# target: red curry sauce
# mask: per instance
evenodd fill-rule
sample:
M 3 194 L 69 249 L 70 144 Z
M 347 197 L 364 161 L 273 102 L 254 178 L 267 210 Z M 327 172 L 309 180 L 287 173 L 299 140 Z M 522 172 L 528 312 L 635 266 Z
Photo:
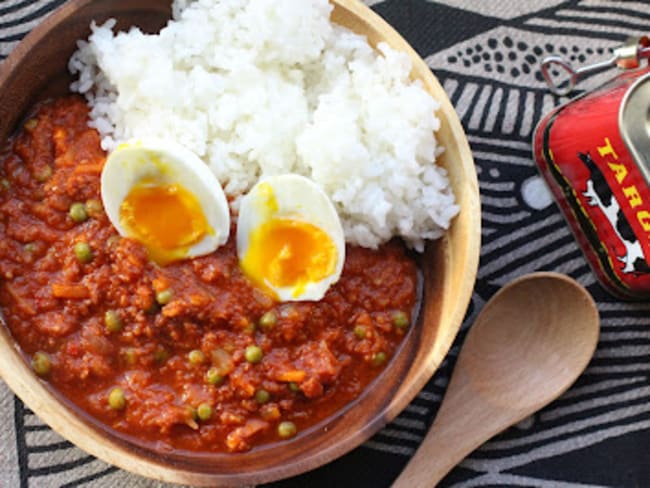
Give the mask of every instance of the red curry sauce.
M 350 403 L 382 370 L 403 338 L 417 298 L 417 266 L 400 242 L 392 242 L 375 251 L 348 246 L 343 275 L 320 302 L 276 303 L 252 285 L 239 269 L 234 238 L 213 254 L 160 267 L 149 261 L 144 248 L 135 241 L 119 237 L 100 206 L 100 175 L 105 159 L 97 132 L 87 127 L 88 109 L 82 99 L 68 96 L 40 106 L 0 156 L 0 306 L 9 329 L 26 354 L 36 358 L 35 368 L 43 378 L 89 414 L 115 429 L 154 443 L 157 447 L 203 451 L 242 451 L 264 443 L 279 441 L 278 425 L 290 420 L 300 433 Z M 264 354 L 260 362 L 246 361 L 246 347 L 253 345 L 259 346 Z M 73 204 L 85 203 L 87 218 L 73 219 L 70 209 Z M 88 244 L 91 254 L 80 260 L 74 249 L 79 242 Z M 112 391 L 118 387 L 124 402 L 108 402 Z

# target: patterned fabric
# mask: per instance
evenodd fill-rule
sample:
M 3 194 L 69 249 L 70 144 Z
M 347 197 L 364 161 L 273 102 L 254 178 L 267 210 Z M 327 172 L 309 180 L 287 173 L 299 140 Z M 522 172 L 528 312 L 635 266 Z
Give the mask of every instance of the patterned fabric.
M 462 121 L 472 147 L 479 176 L 483 216 L 483 237 L 480 268 L 474 294 L 462 331 L 442 367 L 409 407 L 391 424 L 354 452 L 312 473 L 270 485 L 274 487 L 388 487 L 417 448 L 435 415 L 464 336 L 482 306 L 501 286 L 517 276 L 537 270 L 553 270 L 570 275 L 586 286 L 598 302 L 603 324 L 599 347 L 587 371 L 565 395 L 543 410 L 491 440 L 459 465 L 440 485 L 460 487 L 529 486 L 541 487 L 642 486 L 650 485 L 650 388 L 647 381 L 650 370 L 650 303 L 624 303 L 606 294 L 594 277 L 536 169 L 531 156 L 531 136 L 540 117 L 563 100 L 549 95 L 539 73 L 539 61 L 547 54 L 558 53 L 579 65 L 605 59 L 612 48 L 629 36 L 648 33 L 650 11 L 648 2 L 589 0 L 494 0 L 486 3 L 473 0 L 365 0 L 403 34 L 428 63 L 445 88 Z M 50 430 L 0 383 L 0 487 L 153 487 L 165 485 L 129 474 L 85 454 Z M 64 0 L 0 0 L 0 59 L 4 58 L 25 34 Z M 590 78 L 579 86 L 586 90 L 613 75 L 612 71 Z

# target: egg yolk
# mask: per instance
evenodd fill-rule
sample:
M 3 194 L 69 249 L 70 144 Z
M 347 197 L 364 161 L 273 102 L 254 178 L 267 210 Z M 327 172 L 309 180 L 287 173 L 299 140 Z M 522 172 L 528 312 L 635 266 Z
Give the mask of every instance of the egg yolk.
M 337 249 L 329 235 L 318 227 L 307 222 L 283 218 L 272 218 L 256 228 L 251 234 L 248 248 L 241 263 L 244 272 L 259 286 L 273 293 L 272 288 L 288 287 L 293 289 L 292 294 L 295 299 L 305 291 L 308 284 L 320 281 L 334 273 L 337 261 Z
M 202 209 L 196 197 L 180 185 L 172 184 L 160 186 L 141 184 L 133 187 L 120 206 L 120 220 L 130 236 L 144 244 L 148 249 L 151 259 L 160 264 L 165 264 L 185 257 L 189 248 L 198 242 L 211 231 Z

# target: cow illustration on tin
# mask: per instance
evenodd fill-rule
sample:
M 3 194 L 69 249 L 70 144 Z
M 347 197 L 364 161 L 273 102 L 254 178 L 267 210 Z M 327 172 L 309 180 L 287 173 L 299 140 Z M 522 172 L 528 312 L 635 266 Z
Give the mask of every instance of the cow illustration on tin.
M 642 247 L 620 205 L 606 180 L 604 175 L 594 162 L 589 153 L 578 153 L 578 156 L 588 169 L 590 176 L 586 183 L 587 187 L 583 192 L 589 206 L 599 208 L 625 248 L 626 252 L 624 256 L 617 256 L 618 260 L 623 263 L 622 272 L 627 273 L 650 273 L 650 268 L 648 264 Z

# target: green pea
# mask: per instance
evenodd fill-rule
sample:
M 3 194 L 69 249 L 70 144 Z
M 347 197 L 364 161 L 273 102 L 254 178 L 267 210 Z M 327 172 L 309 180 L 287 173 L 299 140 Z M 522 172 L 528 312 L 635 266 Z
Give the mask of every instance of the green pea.
M 93 254 L 91 249 L 88 243 L 84 242 L 77 242 L 74 247 L 74 252 L 79 262 L 83 264 L 89 263 L 93 259 Z
M 298 384 L 295 382 L 289 382 L 288 384 L 288 388 L 293 392 L 298 393 L 296 392 L 300 392 L 300 388 Z
M 46 181 L 51 177 L 52 173 L 52 168 L 49 165 L 45 166 L 36 172 L 34 176 L 35 176 L 36 180 L 42 183 Z
M 137 359 L 137 353 L 135 349 L 136 348 L 128 347 L 122 352 L 126 364 L 131 366 L 136 364 Z
M 245 354 L 245 358 L 248 362 L 253 364 L 261 362 L 263 358 L 263 353 L 262 349 L 258 346 L 254 345 L 250 345 L 246 347 Z
M 271 330 L 277 323 L 277 317 L 274 311 L 268 311 L 261 316 L 259 320 L 259 324 L 262 329 L 266 331 Z
M 156 363 L 160 364 L 167 360 L 169 356 L 169 354 L 167 350 L 162 347 L 158 347 L 154 352 L 153 356 Z
M 195 349 L 197 350 L 193 350 L 188 353 L 188 359 L 191 365 L 198 365 L 202 364 L 205 360 L 205 356 L 203 352 L 201 350 Z
M 11 186 L 11 184 L 9 180 L 5 178 L 2 178 L 0 181 L 0 186 L 1 184 L 4 189 L 9 189 Z
M 110 392 L 108 398 L 108 403 L 111 409 L 116 410 L 121 410 L 125 408 L 126 404 L 126 400 L 124 392 L 121 388 L 115 386 Z
M 201 403 L 197 408 L 196 413 L 197 411 L 197 415 L 200 420 L 205 421 L 211 418 L 213 411 L 212 407 L 209 404 L 205 403 Z
M 297 431 L 297 427 L 293 422 L 289 421 L 284 421 L 279 424 L 277 428 L 277 432 L 280 437 L 285 439 L 290 438 L 296 435 Z
M 119 332 L 122 329 L 123 325 L 122 321 L 118 313 L 114 310 L 107 310 L 104 315 L 104 320 L 107 331 L 113 333 Z
M 24 245 L 24 250 L 29 253 L 32 253 L 36 251 L 36 244 L 33 242 L 29 242 Z
M 382 351 L 375 353 L 372 358 L 371 361 L 374 366 L 379 366 L 383 365 L 386 361 L 387 360 L 387 356 L 385 352 Z
M 256 400 L 259 404 L 263 404 L 268 403 L 271 397 L 269 392 L 263 389 L 259 389 L 255 394 L 255 398 Z
M 34 354 L 32 358 L 32 367 L 36 374 L 40 376 L 45 376 L 49 374 L 51 370 L 51 361 L 48 354 L 44 352 L 40 351 Z
M 408 327 L 409 325 L 409 319 L 406 313 L 402 311 L 397 311 L 393 314 L 392 321 L 393 319 L 393 324 L 399 329 L 404 329 Z
M 85 221 L 88 219 L 88 215 L 85 204 L 78 202 L 74 202 L 70 207 L 69 211 L 69 215 L 74 222 L 80 223 Z
M 38 120 L 36 118 L 32 118 L 32 119 L 27 120 L 24 125 L 25 128 L 31 131 L 32 130 L 36 128 L 38 124 Z
M 85 210 L 89 216 L 95 216 L 99 214 L 103 211 L 103 207 L 101 201 L 94 199 L 90 199 L 85 202 Z
M 166 289 L 164 290 L 158 291 L 156 294 L 156 302 L 161 305 L 165 305 L 169 303 L 171 300 L 173 296 L 173 291 L 170 289 Z
M 366 328 L 364 326 L 360 325 L 356 325 L 353 330 L 354 335 L 359 339 L 365 339 L 367 336 Z
M 213 385 L 218 385 L 224 382 L 225 378 L 224 376 L 220 374 L 218 369 L 212 366 L 206 373 L 206 383 Z

